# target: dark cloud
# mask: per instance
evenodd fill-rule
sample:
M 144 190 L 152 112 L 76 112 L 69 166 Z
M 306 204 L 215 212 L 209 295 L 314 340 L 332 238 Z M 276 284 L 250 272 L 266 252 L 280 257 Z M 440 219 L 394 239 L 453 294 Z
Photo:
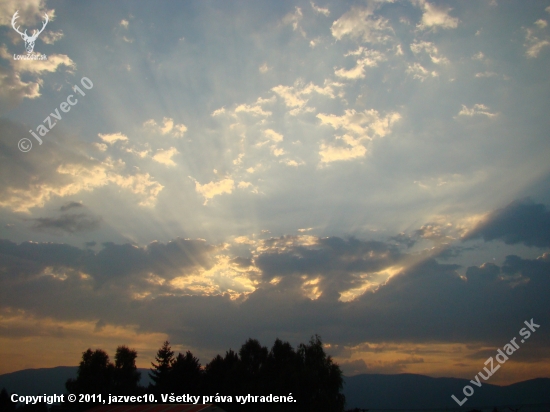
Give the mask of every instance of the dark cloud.
M 364 282 L 364 275 L 370 273 L 377 272 L 393 264 L 402 256 L 395 246 L 375 241 L 364 241 L 353 238 L 343 239 L 337 237 L 319 238 L 312 244 L 303 245 L 293 242 L 300 237 L 286 236 L 265 241 L 265 246 L 273 248 L 255 257 L 255 265 L 262 271 L 263 278 L 268 281 L 276 277 L 283 277 L 283 285 L 293 285 L 301 282 L 302 276 L 306 276 L 312 280 L 321 277 L 318 287 L 325 298 L 339 299 L 340 292 L 358 286 Z
M 31 219 L 34 223 L 32 227 L 34 230 L 43 231 L 48 231 L 57 233 L 64 232 L 71 233 L 91 231 L 100 228 L 101 218 L 90 216 L 81 212 L 80 214 L 64 214 L 59 217 L 51 218 L 39 218 Z
M 79 202 L 77 202 L 71 201 L 73 202 L 69 202 L 64 205 L 60 207 L 60 211 L 63 212 L 64 212 L 72 208 L 79 208 L 83 207 L 83 204 Z
M 400 254 L 384 243 L 338 238 L 310 238 L 310 243 L 300 245 L 294 236 L 269 240 L 253 260 L 233 258 L 239 268 L 254 263 L 261 274 L 255 291 L 240 299 L 233 299 L 227 294 L 201 295 L 171 286 L 169 282 L 150 282 L 150 273 L 165 279 L 199 272 L 199 268 L 211 268 L 220 249 L 201 240 L 177 239 L 165 244 L 156 242 L 145 247 L 107 243 L 99 253 L 58 244 L 25 242 L 19 245 L 8 241 L 0 241 L 0 306 L 22 310 L 37 317 L 43 316 L 61 320 L 86 320 L 96 323 L 98 329 L 107 325 L 137 325 L 140 331 L 168 333 L 173 344 L 181 343 L 207 351 L 235 348 L 251 335 L 266 343 L 277 337 L 297 343 L 317 332 L 328 342 L 337 345 L 355 345 L 365 342 L 458 342 L 500 346 L 516 336 L 524 321 L 533 318 L 541 325 L 550 324 L 547 297 L 550 290 L 550 254 L 537 259 L 524 259 L 509 255 L 501 268 L 491 263 L 466 268 L 466 277 L 459 276 L 459 265 L 443 264 L 429 258 L 406 268 L 376 289 L 372 289 L 350 302 L 340 302 L 334 294 L 361 284 L 357 273 L 380 270 L 412 257 Z M 550 331 L 542 327 L 529 342 L 530 347 L 537 347 L 541 356 L 549 357 Z M 314 301 L 303 294 L 304 284 L 314 278 L 320 278 L 317 286 L 323 294 Z M 407 359 L 394 364 L 368 365 L 370 370 L 401 370 Z M 411 353 L 413 362 L 421 362 L 417 354 Z M 357 364 L 350 365 L 350 370 L 362 366 Z M 279 282 L 271 282 L 276 277 L 282 278 Z
M 466 236 L 464 240 L 482 238 L 486 241 L 497 240 L 501 240 L 508 244 L 514 244 L 523 243 L 528 246 L 545 247 L 550 247 L 550 211 L 542 204 L 536 204 L 531 200 L 527 198 L 526 199 L 515 201 L 504 208 L 493 212 L 477 227 L 472 232 Z
M 178 239 L 166 243 L 154 242 L 143 248 L 128 244 L 119 245 L 112 243 L 104 243 L 102 248 L 97 254 L 89 249 L 81 249 L 63 244 L 53 243 L 41 243 L 25 242 L 18 245 L 8 240 L 0 240 L 0 255 L 2 264 L 0 268 L 6 275 L 19 273 L 27 275 L 37 275 L 48 267 L 57 270 L 68 270 L 81 271 L 92 276 L 93 281 L 99 284 L 127 277 L 137 279 L 145 277 L 150 273 L 168 279 L 178 276 L 195 273 L 198 268 L 210 268 L 213 263 L 212 253 L 218 249 L 202 240 Z M 130 287 L 130 283 L 124 286 Z

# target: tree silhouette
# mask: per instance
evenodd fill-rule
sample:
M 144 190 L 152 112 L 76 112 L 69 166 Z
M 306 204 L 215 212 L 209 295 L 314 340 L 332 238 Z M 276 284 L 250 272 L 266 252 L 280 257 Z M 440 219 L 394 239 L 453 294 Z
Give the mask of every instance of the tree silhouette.
M 289 343 L 276 339 L 273 346 L 269 352 L 266 364 L 266 379 L 269 383 L 269 389 L 272 393 L 283 394 L 287 394 L 292 393 L 296 396 L 296 392 L 300 385 L 300 378 L 301 362 L 296 352 Z
M 298 350 L 298 356 L 302 364 L 301 383 L 297 397 L 302 405 L 305 405 L 304 411 L 329 412 L 344 411 L 345 397 L 340 392 L 343 386 L 343 380 L 342 373 L 338 365 L 333 362 L 331 357 L 326 355 L 323 348 L 321 339 L 318 335 L 314 335 L 308 344 L 300 344 Z
M 123 345 L 118 347 L 115 356 L 114 375 L 113 373 L 114 383 L 113 392 L 118 395 L 129 395 L 136 394 L 139 389 L 139 384 L 141 373 L 137 369 L 136 364 L 137 352 Z
M 241 393 L 245 394 L 249 393 L 254 394 L 267 394 L 264 376 L 266 372 L 266 364 L 268 356 L 268 349 L 260 345 L 259 341 L 254 339 L 248 339 L 239 351 L 241 378 Z
M 100 349 L 93 350 L 89 349 L 82 354 L 82 360 L 79 366 L 76 379 L 69 379 L 66 384 L 66 387 L 69 392 L 75 394 L 79 393 L 100 394 L 107 395 L 112 389 L 114 366 L 110 361 L 106 352 Z
M 111 363 L 109 357 L 105 351 L 98 349 L 94 351 L 89 349 L 82 354 L 82 360 L 79 365 L 76 379 L 68 379 L 65 385 L 69 394 L 91 394 L 102 395 L 103 399 L 107 399 L 108 394 L 112 393 L 113 385 L 113 378 L 115 366 Z M 65 407 L 70 410 L 86 410 L 95 405 L 92 403 L 78 403 L 72 404 L 66 403 Z
M 197 360 L 189 350 L 184 355 L 180 353 L 173 362 L 170 381 L 175 391 L 183 393 L 195 394 L 198 392 L 202 377 L 201 365 L 198 359 Z
M 172 393 L 198 395 L 202 394 L 232 396 L 233 402 L 219 405 L 228 411 L 251 412 L 343 412 L 345 399 L 341 392 L 343 381 L 341 370 L 325 352 L 320 336 L 314 335 L 307 344 L 300 344 L 296 351 L 289 343 L 276 339 L 270 351 L 257 340 L 249 338 L 241 347 L 238 354 L 231 349 L 226 352 L 224 357 L 218 355 L 202 369 L 199 360 L 189 351 L 175 358 L 169 342 L 165 341 L 157 353 L 149 375 L 155 384 L 149 387 L 149 393 Z M 108 394 L 142 394 L 144 389 L 138 385 L 140 375 L 136 367 L 137 352 L 125 346 L 118 346 L 114 364 L 110 362 L 108 354 L 100 349 L 84 351 L 78 370 L 76 379 L 69 379 L 65 385 L 70 394 L 102 394 L 105 399 Z M 291 394 L 297 402 L 289 403 L 248 403 L 243 405 L 236 402 L 235 396 L 249 394 L 255 396 L 287 396 Z M 63 407 L 80 411 L 97 405 L 79 403 Z M 9 398 L 5 390 L 0 393 L 0 402 Z
M 149 376 L 153 380 L 155 389 L 158 393 L 170 391 L 171 383 L 171 373 L 174 361 L 174 353 L 171 349 L 169 341 L 165 341 L 162 346 L 157 352 L 155 359 L 157 363 L 151 363 L 152 367 Z
M 301 344 L 296 352 L 289 343 L 277 339 L 269 352 L 257 340 L 249 339 L 241 348 L 238 355 L 230 349 L 223 358 L 219 355 L 206 365 L 204 377 L 204 392 L 210 394 L 219 393 L 225 395 L 288 395 L 292 393 L 297 402 L 292 404 L 262 403 L 250 403 L 243 405 L 233 403 L 219 404 L 228 411 L 261 411 L 340 412 L 344 411 L 345 397 L 340 393 L 343 385 L 342 371 L 324 351 L 320 337 L 316 335 L 306 344 Z
M 204 392 L 211 395 L 218 393 L 226 395 L 241 395 L 240 388 L 240 384 L 242 375 L 240 365 L 240 361 L 239 356 L 233 350 L 229 349 L 223 358 L 218 354 L 211 362 L 206 365 L 204 372 Z
M 17 404 L 12 402 L 10 396 L 10 395 L 6 390 L 4 387 L 0 392 L 0 411 L 10 412 L 14 412 L 16 409 Z

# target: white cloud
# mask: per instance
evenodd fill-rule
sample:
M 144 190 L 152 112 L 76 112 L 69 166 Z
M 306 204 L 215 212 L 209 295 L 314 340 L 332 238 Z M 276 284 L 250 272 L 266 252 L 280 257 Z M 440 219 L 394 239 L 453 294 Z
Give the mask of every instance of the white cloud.
M 296 7 L 294 13 L 288 13 L 283 19 L 283 24 L 293 25 L 292 26 L 294 31 L 299 31 L 301 35 L 305 37 L 307 35 L 306 34 L 302 28 L 300 27 L 300 23 L 303 18 L 303 14 L 301 8 L 297 7 Z
M 212 117 L 218 116 L 226 113 L 226 111 L 225 107 L 221 107 L 221 108 L 214 110 L 211 114 Z
M 321 124 L 329 125 L 336 130 L 344 130 L 346 134 L 336 137 L 339 144 L 321 144 L 319 153 L 322 163 L 349 160 L 365 156 L 367 150 L 362 141 L 371 140 L 376 136 L 383 137 L 390 133 L 393 124 L 402 117 L 396 112 L 392 112 L 382 117 L 377 110 L 372 109 L 361 112 L 356 112 L 353 108 L 345 111 L 344 115 L 340 116 L 332 114 L 318 114 L 317 117 L 321 120 Z
M 183 124 L 179 124 L 174 126 L 174 130 L 173 133 L 175 137 L 183 137 L 183 136 L 187 130 L 187 127 Z
M 259 68 L 259 72 L 263 74 L 264 73 L 265 73 L 270 70 L 270 69 L 267 64 L 268 63 L 266 63 L 262 64 Z
M 306 164 L 302 161 L 298 161 L 291 159 L 282 159 L 281 158 L 280 163 L 286 164 L 288 166 L 295 167 Z
M 125 135 L 119 132 L 115 133 L 109 134 L 103 134 L 99 133 L 98 135 L 102 140 L 110 145 L 111 145 L 118 141 L 128 141 L 128 137 Z
M 302 80 L 297 80 L 293 86 L 286 86 L 280 85 L 271 89 L 283 99 L 287 107 L 295 108 L 289 112 L 292 115 L 296 115 L 302 112 L 310 112 L 314 109 L 305 107 L 309 99 L 304 96 L 309 96 L 314 92 L 331 98 L 335 97 L 334 92 L 334 88 L 343 86 L 343 84 L 327 80 L 326 79 L 323 87 L 315 85 L 311 82 L 304 86 Z
M 490 71 L 487 71 L 483 72 L 479 72 L 475 74 L 475 77 L 478 78 L 491 77 L 498 76 L 498 73 L 497 73 Z
M 167 135 L 170 134 L 174 137 L 182 137 L 185 133 L 187 131 L 187 127 L 183 124 L 176 124 L 172 118 L 164 117 L 162 125 L 157 124 L 157 122 L 153 119 L 148 120 L 143 123 L 143 127 L 148 129 L 152 129 L 155 133 L 159 133 L 163 135 Z
M 272 112 L 264 110 L 261 106 L 260 104 L 255 104 L 251 105 L 245 104 L 241 104 L 235 108 L 235 113 L 248 113 L 259 116 L 271 116 Z
M 43 84 L 41 79 L 26 82 L 22 80 L 18 72 L 0 66 L 0 110 L 3 112 L 18 105 L 24 98 L 33 99 L 41 96 L 40 91 L 40 86 Z
M 356 158 L 363 157 L 367 153 L 367 149 L 360 143 L 360 139 L 356 139 L 348 135 L 345 135 L 341 137 L 336 137 L 346 143 L 345 147 L 333 145 L 321 144 L 319 153 L 322 163 L 328 163 L 338 161 L 352 160 Z
M 63 38 L 64 34 L 62 30 L 60 30 L 56 32 L 52 31 L 45 32 L 43 36 L 41 36 L 42 41 L 47 44 L 53 44 L 62 38 Z
M 480 60 L 480 61 L 484 59 L 485 57 L 484 53 L 482 53 L 481 51 L 472 56 L 472 59 L 475 60 Z
M 41 19 L 46 12 L 51 22 L 55 19 L 55 9 L 47 10 L 45 7 L 46 5 L 44 0 L 27 0 L 23 1 L 19 0 L 4 0 L 0 2 L 0 25 L 11 26 L 11 20 L 13 15 L 16 10 L 19 10 L 19 14 L 23 23 L 22 26 L 26 26 L 27 23 L 35 25 L 37 21 Z M 29 26 L 28 29 L 32 32 L 33 28 Z
M 195 188 L 196 192 L 203 196 L 205 200 L 203 204 L 206 205 L 210 199 L 211 199 L 215 196 L 220 195 L 226 193 L 231 194 L 235 187 L 234 180 L 230 178 L 226 178 L 217 182 L 212 181 L 203 185 L 202 185 L 197 181 L 195 179 Z
M 247 188 L 252 186 L 252 183 L 250 182 L 240 181 L 237 186 L 238 188 L 242 189 Z
M 283 135 L 280 134 L 271 129 L 268 129 L 264 131 L 264 133 L 266 136 L 267 137 L 274 142 L 282 142 L 283 140 Z
M 331 27 L 332 34 L 338 41 L 347 36 L 355 39 L 360 38 L 365 42 L 376 43 L 384 43 L 391 37 L 387 34 L 393 32 L 387 20 L 380 17 L 374 17 L 372 7 L 368 8 L 360 8 L 354 7 L 334 22 Z
M 353 109 L 346 109 L 344 115 L 340 116 L 332 114 L 318 114 L 317 117 L 321 120 L 321 124 L 329 125 L 336 130 L 341 129 L 353 134 L 361 139 L 372 140 L 373 136 L 383 137 L 390 133 L 391 129 L 395 122 L 401 118 L 400 114 L 396 112 L 392 112 L 382 117 L 378 111 L 374 109 L 357 112 Z
M 448 59 L 439 55 L 437 47 L 431 42 L 422 41 L 417 43 L 416 41 L 410 45 L 411 50 L 414 54 L 418 54 L 423 51 L 427 53 L 430 57 L 433 63 L 438 64 L 443 64 L 448 63 Z
M 422 21 L 416 26 L 421 29 L 428 29 L 432 28 L 435 29 L 439 27 L 446 29 L 456 28 L 459 22 L 458 18 L 450 17 L 449 12 L 453 9 L 447 8 L 441 8 L 433 5 L 425 0 L 414 0 L 414 3 L 418 6 L 423 9 Z
M 306 104 L 307 100 L 300 97 L 300 92 L 295 90 L 295 87 L 291 86 L 287 86 L 280 85 L 271 89 L 282 98 L 288 107 L 302 107 Z
M 381 53 L 377 51 L 373 50 L 366 50 L 360 47 L 363 58 L 357 60 L 356 66 L 348 70 L 342 68 L 335 71 L 335 75 L 343 78 L 352 79 L 365 78 L 365 67 L 373 67 L 377 66 L 379 62 L 386 60 L 386 57 Z M 354 51 L 349 53 L 355 53 Z
M 273 155 L 276 157 L 282 156 L 286 152 L 281 148 L 276 147 L 278 146 L 273 145 L 269 147 Z
M 483 104 L 475 104 L 471 107 L 473 108 L 469 108 L 465 105 L 462 105 L 462 109 L 461 110 L 458 114 L 460 116 L 467 116 L 484 115 L 490 118 L 494 117 L 498 115 L 498 113 L 493 113 L 489 112 L 490 108 Z
M 24 72 L 38 74 L 45 72 L 56 72 L 60 66 L 67 66 L 69 72 L 76 68 L 75 64 L 67 55 L 59 54 L 53 54 L 48 56 L 48 60 L 13 60 L 13 56 L 8 52 L 6 46 L 2 45 L 0 48 L 0 57 L 10 61 L 13 70 L 20 73 Z
M 550 46 L 550 42 L 547 38 L 541 39 L 534 34 L 534 30 L 529 28 L 525 29 L 526 33 L 525 38 L 527 42 L 523 45 L 527 48 L 526 55 L 530 58 L 537 58 L 543 48 Z
M 128 20 L 124 19 L 122 19 L 119 24 L 126 29 L 128 28 L 129 22 Z
M 320 14 L 322 14 L 326 16 L 329 16 L 330 14 L 330 10 L 327 8 L 323 8 L 315 5 L 313 1 L 310 1 L 311 6 L 314 11 Z
M 539 19 L 534 23 L 538 28 L 542 29 L 546 27 L 547 27 L 548 24 L 547 21 L 543 20 L 544 19 Z
M 409 65 L 406 71 L 407 73 L 412 74 L 414 79 L 418 79 L 423 82 L 425 80 L 430 77 L 437 77 L 438 75 L 439 74 L 435 71 L 431 71 L 431 72 L 426 69 L 420 64 L 416 62 L 415 64 Z
M 55 168 L 55 172 L 47 174 L 46 180 L 29 183 L 28 187 L 24 188 L 6 187 L 0 195 L 0 207 L 5 207 L 17 212 L 29 212 L 30 208 L 42 207 L 50 200 L 55 197 L 64 197 L 71 196 L 84 191 L 92 191 L 97 188 L 113 184 L 130 191 L 140 197 L 139 206 L 154 206 L 159 192 L 164 188 L 158 182 L 154 181 L 148 173 L 138 173 L 131 175 L 123 174 L 124 162 L 120 161 L 113 161 L 110 157 L 103 161 L 88 158 L 82 163 L 61 163 Z
M 179 153 L 177 149 L 173 147 L 169 148 L 171 149 L 162 150 L 164 149 L 159 149 L 155 155 L 151 158 L 155 161 L 168 166 L 175 166 L 176 164 L 172 159 L 173 156 Z

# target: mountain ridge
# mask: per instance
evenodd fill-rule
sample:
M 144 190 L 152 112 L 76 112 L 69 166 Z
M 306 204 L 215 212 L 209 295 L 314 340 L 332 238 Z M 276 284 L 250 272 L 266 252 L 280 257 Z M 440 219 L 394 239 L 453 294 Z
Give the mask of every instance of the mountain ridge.
M 500 405 L 539 404 L 550 403 L 550 378 L 537 378 L 504 386 L 495 385 L 481 381 L 481 387 L 474 386 L 469 379 L 440 377 L 436 378 L 423 375 L 406 373 L 393 375 L 381 374 L 362 374 L 344 378 L 345 383 L 343 392 L 346 396 L 346 408 L 391 409 L 418 409 L 459 408 L 459 405 L 451 398 L 451 394 L 461 401 L 464 397 L 463 389 L 467 384 L 473 388 L 474 392 L 462 406 L 464 408 L 482 407 L 487 408 Z M 0 375 L 0 389 L 5 387 L 8 392 L 23 395 L 66 393 L 64 385 L 67 379 L 76 377 L 78 366 L 60 366 L 52 368 L 27 369 Z M 137 368 L 142 373 L 140 385 L 147 386 L 151 380 L 148 375 L 149 369 Z

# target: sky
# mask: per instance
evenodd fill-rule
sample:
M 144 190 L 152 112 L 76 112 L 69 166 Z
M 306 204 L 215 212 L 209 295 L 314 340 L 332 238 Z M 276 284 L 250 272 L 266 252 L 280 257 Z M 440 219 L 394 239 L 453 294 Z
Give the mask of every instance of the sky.
M 165 338 L 177 352 L 190 350 L 205 364 L 218 353 L 238 348 L 251 336 L 270 348 L 277 336 L 295 346 L 317 333 L 347 376 L 363 373 L 414 373 L 470 379 L 532 319 L 540 326 L 491 379 L 492 384 L 507 384 L 538 377 L 550 377 L 550 116 L 550 26 L 550 1 L 323 0 L 311 1 L 93 1 L 1 0 L 0 9 L 0 374 L 23 369 L 77 364 L 86 348 L 102 348 L 112 355 L 119 344 L 137 349 L 139 367 L 148 367 Z M 20 32 L 34 33 L 42 27 L 47 14 L 48 22 L 34 44 L 35 61 L 18 58 L 28 55 Z

